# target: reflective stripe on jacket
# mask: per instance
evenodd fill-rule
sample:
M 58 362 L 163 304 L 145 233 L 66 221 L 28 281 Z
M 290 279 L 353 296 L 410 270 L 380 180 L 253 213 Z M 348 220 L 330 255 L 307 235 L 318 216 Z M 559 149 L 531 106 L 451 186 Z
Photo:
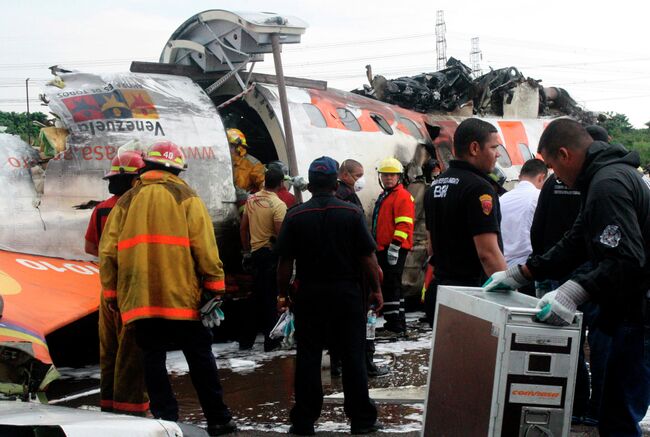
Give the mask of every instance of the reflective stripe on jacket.
M 394 241 L 398 241 L 403 249 L 411 249 L 413 246 L 413 235 L 415 211 L 415 207 L 414 200 L 410 193 L 404 188 L 402 184 L 398 184 L 396 187 L 389 191 L 385 191 L 378 199 L 373 216 L 373 237 L 376 239 L 378 251 L 384 250 Z
M 204 203 L 198 196 L 182 179 L 168 172 L 155 170 L 144 173 L 141 177 L 141 183 L 122 196 L 109 216 L 100 244 L 100 270 L 102 286 L 105 299 L 116 298 L 124 324 L 143 318 L 160 318 L 186 320 L 198 320 L 201 288 L 220 294 L 225 290 L 224 274 L 217 247 L 211 220 Z

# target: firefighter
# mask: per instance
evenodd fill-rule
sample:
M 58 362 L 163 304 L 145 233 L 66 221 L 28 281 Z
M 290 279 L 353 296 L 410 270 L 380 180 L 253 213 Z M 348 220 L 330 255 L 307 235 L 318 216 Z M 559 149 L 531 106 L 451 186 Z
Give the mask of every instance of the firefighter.
M 299 284 L 295 297 L 295 332 L 297 345 L 295 379 L 295 404 L 290 413 L 292 425 L 289 432 L 300 435 L 314 435 L 314 424 L 320 415 L 323 401 L 321 366 L 323 347 L 335 339 L 340 347 L 343 369 L 344 411 L 351 421 L 351 434 L 368 434 L 378 430 L 377 409 L 369 396 L 364 352 L 367 299 L 381 310 L 382 296 L 379 284 L 377 262 L 374 255 L 375 245 L 360 209 L 335 197 L 338 164 L 331 157 L 322 157 L 313 161 L 309 168 L 309 189 L 313 195 L 309 201 L 288 211 L 278 239 L 277 250 L 280 257 L 278 269 L 278 310 L 286 310 L 288 293 L 295 259 L 296 263 L 296 278 Z M 362 277 L 367 277 L 371 294 L 367 295 L 361 285 Z
M 473 118 L 461 122 L 454 134 L 455 159 L 449 161 L 449 168 L 434 180 L 425 199 L 426 225 L 431 245 L 431 254 L 435 271 L 435 277 L 426 293 L 425 304 L 428 323 L 433 324 L 437 290 L 437 284 L 479 287 L 490 274 L 506 268 L 506 263 L 502 253 L 502 243 L 500 233 L 500 213 L 499 198 L 495 190 L 496 182 L 488 175 L 494 171 L 498 153 L 499 140 L 496 128 L 488 122 Z
M 549 124 L 540 137 L 538 150 L 547 164 L 567 187 L 580 191 L 581 208 L 577 218 L 570 230 L 553 247 L 542 254 L 531 256 L 525 264 L 512 266 L 505 271 L 494 273 L 486 285 L 486 291 L 504 288 L 517 289 L 533 280 L 560 279 L 571 274 L 570 279 L 542 297 L 538 304 L 538 320 L 554 325 L 564 326 L 573 322 L 577 306 L 589 301 L 597 303 L 600 311 L 595 325 L 612 338 L 604 376 L 604 385 L 599 422 L 600 436 L 642 436 L 639 423 L 647 413 L 650 402 L 650 310 L 648 292 L 650 285 L 650 193 L 636 169 L 640 162 L 638 153 L 626 150 L 623 146 L 594 140 L 583 126 L 571 119 L 558 119 Z M 576 268 L 589 260 L 593 264 L 590 270 L 576 272 Z
M 123 328 L 119 313 L 110 310 L 102 293 L 100 298 L 99 317 L 100 365 L 100 406 L 102 411 L 144 416 L 149 406 L 144 379 L 144 370 L 142 364 L 142 353 L 136 343 L 133 328 Z M 138 172 L 145 165 L 140 151 L 126 151 L 120 149 L 112 161 L 110 171 L 103 177 L 109 183 L 109 191 L 113 196 L 97 205 L 92 214 L 85 236 L 85 252 L 98 257 L 98 246 L 108 216 L 118 199 L 138 181 Z
M 263 187 L 265 170 L 264 165 L 257 159 L 248 153 L 248 147 L 246 137 L 239 129 L 233 128 L 227 129 L 227 137 L 230 148 L 233 167 L 233 176 L 235 185 L 237 192 L 237 199 L 241 202 L 245 201 L 249 194 L 259 191 Z
M 205 205 L 197 194 L 179 176 L 186 166 L 182 150 L 173 143 L 167 141 L 154 144 L 144 158 L 146 165 L 140 177 L 141 183 L 121 197 L 110 214 L 100 246 L 100 273 L 104 297 L 110 307 L 119 308 L 123 325 L 134 328 L 137 342 L 144 354 L 145 380 L 150 399 L 150 408 L 154 417 L 172 421 L 178 421 L 178 406 L 171 387 L 166 367 L 166 351 L 181 349 L 189 365 L 191 379 L 207 421 L 208 435 L 220 435 L 235 432 L 236 426 L 223 400 L 223 392 L 211 347 L 212 335 L 208 327 L 212 327 L 225 290 L 224 274 L 214 234 L 212 222 Z
M 414 199 L 401 183 L 403 168 L 401 163 L 396 159 L 392 157 L 383 159 L 377 169 L 380 184 L 384 190 L 377 199 L 372 216 L 372 232 L 377 244 L 377 258 L 383 273 L 384 317 L 386 322 L 384 326 L 385 331 L 395 334 L 402 335 L 406 333 L 405 311 L 401 280 L 407 254 L 413 246 L 413 235 L 415 211 Z

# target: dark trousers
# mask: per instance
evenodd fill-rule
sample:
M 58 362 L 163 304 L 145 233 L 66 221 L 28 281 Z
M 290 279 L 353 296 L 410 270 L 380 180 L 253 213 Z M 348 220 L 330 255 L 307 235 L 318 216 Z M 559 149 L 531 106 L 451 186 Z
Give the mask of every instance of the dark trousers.
M 606 364 L 611 346 L 611 338 L 596 327 L 595 322 L 599 312 L 598 305 L 592 302 L 588 302 L 578 307 L 583 313 L 583 322 L 580 346 L 573 409 L 573 416 L 585 416 L 591 418 L 598 419 L 602 400 L 602 395 Z M 584 352 L 585 339 L 589 345 L 590 356 L 588 368 Z
M 650 329 L 642 326 L 635 326 L 621 325 L 615 329 L 612 336 L 611 349 L 607 362 L 599 426 L 600 437 L 640 437 L 642 433 L 638 423 L 647 413 L 650 402 Z
M 216 362 L 211 350 L 212 338 L 211 332 L 198 321 L 184 321 L 153 318 L 134 321 L 138 346 L 142 349 L 144 357 L 145 380 L 150 399 L 150 409 L 154 417 L 172 421 L 178 421 L 178 405 L 172 389 L 166 367 L 166 352 L 181 349 L 189 366 L 190 376 L 209 426 L 224 424 L 231 420 L 231 415 L 223 400 L 223 391 L 220 382 Z
M 338 349 L 338 342 L 335 338 L 332 344 L 329 345 L 330 364 L 331 368 L 341 367 L 341 355 Z M 366 339 L 365 345 L 366 357 L 366 370 L 373 368 L 375 366 L 374 362 L 375 346 L 375 341 L 373 340 Z
M 572 416 L 585 416 L 599 420 L 602 409 L 603 387 L 606 375 L 606 368 L 611 348 L 611 337 L 603 333 L 595 324 L 599 310 L 598 305 L 592 302 L 587 302 L 578 308 L 583 314 L 583 323 L 581 335 Z M 546 280 L 536 283 L 536 295 L 541 298 L 544 294 L 557 289 L 563 281 Z M 587 365 L 584 353 L 584 340 L 588 342 L 590 350 L 589 368 Z M 590 269 L 590 264 L 579 267 L 578 271 L 584 271 Z
M 369 398 L 367 374 L 365 362 L 365 305 L 360 286 L 357 282 L 336 282 L 325 284 L 301 284 L 296 297 L 295 310 L 295 333 L 297 346 L 295 380 L 295 404 L 290 413 L 291 422 L 298 426 L 312 426 L 320 415 L 323 401 L 321 374 L 322 353 L 325 346 L 336 340 L 342 363 L 342 380 L 344 395 L 344 411 L 351 421 L 353 427 L 364 427 L 374 424 L 378 415 L 373 401 Z
M 253 294 L 250 304 L 252 312 L 252 317 L 246 317 L 242 327 L 240 341 L 241 347 L 250 347 L 254 344 L 257 333 L 261 331 L 264 335 L 265 339 L 265 345 L 269 346 L 272 342 L 268 335 L 276 324 L 278 316 L 276 307 L 278 294 L 276 277 L 278 257 L 274 254 L 270 248 L 262 248 L 252 252 L 252 258 L 254 269 Z
M 434 277 L 431 281 L 425 293 L 424 305 L 425 309 L 425 317 L 430 326 L 433 326 L 437 299 L 437 291 L 438 285 L 463 286 L 468 286 L 475 287 L 480 285 L 478 280 L 452 280 L 437 278 Z
M 377 257 L 379 265 L 383 272 L 382 292 L 384 300 L 383 313 L 385 321 L 384 328 L 391 331 L 402 332 L 406 330 L 405 313 L 405 302 L 402 287 L 402 277 L 405 261 L 409 251 L 405 249 L 400 249 L 397 264 L 392 266 L 387 263 L 387 250 L 377 252 Z

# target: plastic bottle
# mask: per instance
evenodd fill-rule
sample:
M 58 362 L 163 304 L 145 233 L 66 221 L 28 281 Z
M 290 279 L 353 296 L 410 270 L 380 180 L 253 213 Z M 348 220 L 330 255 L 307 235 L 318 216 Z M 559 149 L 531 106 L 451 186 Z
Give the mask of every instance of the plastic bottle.
M 374 340 L 375 338 L 376 323 L 377 317 L 376 312 L 372 308 L 368 311 L 367 315 L 366 336 L 367 341 L 368 340 Z

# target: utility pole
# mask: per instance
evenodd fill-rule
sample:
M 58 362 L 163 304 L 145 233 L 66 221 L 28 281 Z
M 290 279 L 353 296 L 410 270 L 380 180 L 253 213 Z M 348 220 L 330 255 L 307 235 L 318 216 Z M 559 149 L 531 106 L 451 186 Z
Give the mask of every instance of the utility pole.
M 437 70 L 441 70 L 445 68 L 447 60 L 446 55 L 446 40 L 445 35 L 446 31 L 446 27 L 444 19 L 444 10 L 438 10 L 437 13 L 436 27 L 435 31 L 436 37 Z
M 471 43 L 470 62 L 472 70 L 472 74 L 474 78 L 478 77 L 482 75 L 481 65 L 480 65 L 482 58 L 482 53 L 479 47 L 479 37 L 471 38 Z
M 31 125 L 30 118 L 29 97 L 29 86 L 28 81 L 29 83 L 30 78 L 27 78 L 25 82 L 26 82 L 26 94 L 27 116 L 27 126 L 28 144 L 32 145 L 31 144 Z

